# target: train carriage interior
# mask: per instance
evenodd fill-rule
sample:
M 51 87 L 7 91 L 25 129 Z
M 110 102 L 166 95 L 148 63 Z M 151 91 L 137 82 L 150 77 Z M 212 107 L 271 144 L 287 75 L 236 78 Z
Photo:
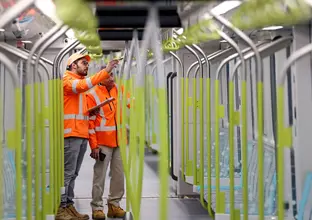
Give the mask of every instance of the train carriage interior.
M 88 77 L 97 73 L 113 59 L 121 60 L 113 72 L 116 85 L 122 87 L 131 97 L 119 96 L 118 107 L 126 111 L 117 111 L 118 140 L 122 158 L 125 180 L 125 192 L 121 205 L 126 211 L 125 220 L 211 220 L 312 220 L 312 214 L 312 132 L 312 5 L 312 0 L 213 0 L 199 1 L 148 0 L 144 1 L 112 0 L 0 0 L 0 219 L 9 220 L 55 220 L 64 186 L 64 115 L 62 78 L 66 70 L 67 60 L 73 53 L 88 54 L 90 58 Z M 75 186 L 75 205 L 78 211 L 92 215 L 90 207 L 94 160 L 90 156 L 91 151 L 88 146 Z M 111 173 L 107 172 L 104 199 L 109 195 Z M 125 108 L 129 100 L 132 108 Z

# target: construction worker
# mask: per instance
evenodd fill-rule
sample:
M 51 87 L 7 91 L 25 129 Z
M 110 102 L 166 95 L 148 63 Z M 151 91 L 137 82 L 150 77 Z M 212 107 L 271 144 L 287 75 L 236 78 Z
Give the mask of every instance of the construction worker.
M 114 80 L 113 73 L 111 77 L 104 80 L 87 93 L 87 103 L 89 109 L 112 97 L 115 99 L 108 104 L 101 107 L 99 114 L 90 118 L 89 122 L 90 124 L 89 129 L 89 141 L 92 152 L 90 156 L 96 160 L 94 165 L 93 174 L 92 199 L 91 203 L 92 211 L 92 218 L 96 220 L 104 220 L 105 218 L 103 201 L 103 197 L 105 181 L 108 166 L 110 162 L 111 175 L 110 184 L 110 189 L 107 202 L 108 208 L 107 217 L 112 218 L 123 218 L 125 215 L 125 211 L 120 206 L 120 202 L 124 194 L 124 174 L 120 149 L 118 143 L 116 117 L 118 94 L 119 92 Z M 105 159 L 101 161 L 101 155 L 105 155 Z M 128 109 L 130 106 L 128 103 Z
M 81 214 L 75 209 L 73 200 L 74 198 L 74 192 L 75 180 L 78 175 L 87 147 L 89 135 L 89 113 L 86 108 L 86 96 L 85 92 L 92 88 L 94 86 L 108 78 L 110 78 L 110 73 L 119 62 L 116 60 L 110 61 L 106 68 L 97 73 L 91 77 L 85 78 L 87 76 L 89 63 L 91 59 L 90 56 L 76 53 L 69 57 L 67 64 L 67 70 L 64 75 L 63 79 L 64 101 L 64 183 L 65 191 L 61 197 L 61 203 L 55 219 L 58 220 L 83 219 L 89 219 L 89 216 L 85 214 Z

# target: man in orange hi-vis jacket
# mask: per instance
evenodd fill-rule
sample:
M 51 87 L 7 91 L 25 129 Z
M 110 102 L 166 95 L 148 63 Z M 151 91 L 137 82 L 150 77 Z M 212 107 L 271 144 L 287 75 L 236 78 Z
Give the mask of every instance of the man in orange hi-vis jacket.
M 61 203 L 57 214 L 55 218 L 57 220 L 82 219 L 89 219 L 89 216 L 78 213 L 73 204 L 75 179 L 78 175 L 87 147 L 89 135 L 89 113 L 87 110 L 86 92 L 99 83 L 110 77 L 110 73 L 119 62 L 116 60 L 110 61 L 106 68 L 90 77 L 86 77 L 88 73 L 88 67 L 91 59 L 90 56 L 76 53 L 69 57 L 67 64 L 67 70 L 63 77 L 64 103 L 64 183 L 65 191 L 61 197 Z
M 96 116 L 92 116 L 89 121 L 90 124 L 89 129 L 89 141 L 92 152 L 90 156 L 96 160 L 93 169 L 93 176 L 92 199 L 91 203 L 92 211 L 92 218 L 96 220 L 104 220 L 105 218 L 103 202 L 103 197 L 105 181 L 108 166 L 110 162 L 111 175 L 109 196 L 107 201 L 108 207 L 108 211 L 107 216 L 110 218 L 123 218 L 125 215 L 125 211 L 120 206 L 120 202 L 124 194 L 124 174 L 117 134 L 118 133 L 117 122 L 117 115 L 118 89 L 115 83 L 113 73 L 111 77 L 104 80 L 98 85 L 88 92 L 87 97 L 87 104 L 89 109 L 112 97 L 115 99 L 108 104 L 100 108 L 100 112 Z M 127 93 L 128 103 L 127 107 L 130 107 L 129 100 L 131 99 Z M 121 89 L 121 96 L 123 93 L 123 86 Z

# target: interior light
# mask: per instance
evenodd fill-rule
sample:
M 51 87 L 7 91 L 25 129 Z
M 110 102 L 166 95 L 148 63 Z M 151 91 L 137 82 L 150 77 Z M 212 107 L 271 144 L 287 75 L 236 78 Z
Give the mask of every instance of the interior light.
M 240 1 L 234 1 L 228 0 L 230 1 L 225 1 L 219 4 L 213 8 L 212 7 L 211 12 L 215 14 L 220 15 L 224 14 L 233 9 L 239 6 L 242 2 Z M 209 13 L 205 13 L 203 16 L 204 19 L 210 19 L 211 17 Z
M 71 29 L 69 29 L 65 34 L 68 38 L 73 39 L 75 39 L 75 35 L 73 30 Z
M 227 41 L 225 40 L 221 40 L 220 43 L 227 43 Z
M 4 32 L 6 30 L 1 28 L 0 27 L 0 32 Z
M 32 44 L 32 41 L 22 41 L 23 43 L 28 44 Z
M 266 27 L 261 30 L 274 30 L 281 29 L 284 27 L 282 26 L 268 26 L 270 27 Z

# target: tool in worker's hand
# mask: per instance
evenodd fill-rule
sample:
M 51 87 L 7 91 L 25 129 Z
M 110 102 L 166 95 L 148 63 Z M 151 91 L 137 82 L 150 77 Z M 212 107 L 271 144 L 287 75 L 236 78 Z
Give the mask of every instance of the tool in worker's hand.
M 100 161 L 104 161 L 106 156 L 106 154 L 102 153 L 102 151 L 100 148 L 99 157 Z
M 89 109 L 88 108 L 88 112 L 92 112 L 93 113 L 97 111 L 95 110 L 99 110 L 102 106 L 106 105 L 115 100 L 115 98 L 113 97 L 111 97 L 102 102 L 100 104 Z
M 91 157 L 94 159 L 98 160 L 99 158 L 100 161 L 104 161 L 106 157 L 106 154 L 103 153 L 101 149 L 99 149 L 99 154 L 98 158 L 94 155 L 93 154 L 91 151 L 90 156 Z

